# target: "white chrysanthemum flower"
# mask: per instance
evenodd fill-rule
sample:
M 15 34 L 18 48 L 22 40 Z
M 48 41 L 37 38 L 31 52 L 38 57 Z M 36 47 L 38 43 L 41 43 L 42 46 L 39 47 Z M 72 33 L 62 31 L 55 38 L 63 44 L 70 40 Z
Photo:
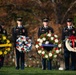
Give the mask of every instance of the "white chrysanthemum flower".
M 51 37 L 51 40 L 54 40 L 54 37 Z
M 51 36 L 50 32 L 49 34 L 47 34 L 48 37 L 52 37 Z
M 42 46 L 42 43 L 39 43 L 39 46 Z
M 40 41 L 40 37 L 39 39 L 36 40 L 39 41 Z
M 17 41 L 22 39 L 20 38 L 18 38 Z
M 61 45 L 61 44 L 59 44 L 58 46 L 60 49 Z
M 55 39 L 55 43 L 58 43 L 58 39 Z
M 58 50 L 61 52 L 62 49 Z
M 22 40 L 26 41 L 26 37 L 25 39 Z
M 45 58 L 48 58 L 48 55 L 45 55 Z
M 22 50 L 20 49 L 23 48 L 19 46 L 18 49 L 21 53 Z
M 58 57 L 56 56 L 58 55 L 54 55 L 54 58 Z
M 49 44 L 49 41 L 46 41 L 45 44 Z
M 26 44 L 30 47 L 32 45 L 30 44 Z
M 38 43 L 41 39 L 39 38 L 37 39 Z
M 25 45 L 24 48 L 25 52 L 27 49 Z
M 23 50 L 19 49 L 20 52 Z
M 45 39 L 47 38 L 42 38 L 43 41 L 47 40 Z
M 57 55 L 60 51 L 58 50 L 56 50 Z
M 19 44 L 22 44 L 22 42 L 19 42 Z
M 42 51 L 40 50 L 38 50 L 38 52 L 40 55 Z
M 55 35 L 53 36 L 57 38 L 59 36 Z
M 40 46 L 36 45 L 34 46 L 37 48 Z
M 45 51 L 42 51 L 42 54 L 45 54 Z
M 40 39 L 40 43 L 44 42 L 42 41 L 44 40 Z
M 49 57 L 53 56 L 52 55 L 52 53 L 49 53 Z
M 27 40 L 30 42 L 31 42 L 31 39 Z

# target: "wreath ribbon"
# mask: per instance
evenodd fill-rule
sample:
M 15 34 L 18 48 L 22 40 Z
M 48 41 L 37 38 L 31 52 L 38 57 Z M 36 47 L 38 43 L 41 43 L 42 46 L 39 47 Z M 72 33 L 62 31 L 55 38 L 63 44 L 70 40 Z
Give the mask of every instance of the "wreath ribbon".
M 0 47 L 11 47 L 13 45 L 11 44 L 0 44 Z
M 55 44 L 42 44 L 42 46 L 51 47 L 57 47 L 57 45 Z
M 71 35 L 68 39 L 72 41 L 72 45 L 74 49 L 75 46 L 75 43 L 76 37 L 72 35 L 72 37 Z

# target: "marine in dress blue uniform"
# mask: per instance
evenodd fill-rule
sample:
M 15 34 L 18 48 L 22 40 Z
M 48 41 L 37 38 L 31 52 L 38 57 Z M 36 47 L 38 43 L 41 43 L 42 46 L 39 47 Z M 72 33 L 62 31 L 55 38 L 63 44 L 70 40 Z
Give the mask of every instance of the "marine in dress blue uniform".
M 39 37 L 43 34 L 48 33 L 52 32 L 50 33 L 54 33 L 54 31 L 52 27 L 48 26 L 49 19 L 48 18 L 44 18 L 43 21 L 43 26 L 39 28 L 38 33 L 38 37 Z M 46 70 L 46 68 L 49 70 L 53 69 L 52 68 L 51 60 L 52 61 L 51 59 L 47 60 L 46 58 L 42 58 L 42 69 L 45 70 Z M 49 51 L 53 48 L 44 47 L 47 51 Z
M 7 36 L 7 32 L 4 27 L 5 27 L 5 25 L 2 21 L 0 24 L 0 34 Z M 4 56 L 0 55 L 0 68 L 3 67 L 4 61 Z M 1 43 L 1 42 L 0 41 L 0 43 Z
M 20 35 L 26 36 L 27 38 L 27 31 L 23 25 L 22 24 L 22 19 L 23 18 L 19 17 L 17 19 L 17 26 L 16 27 L 12 29 L 12 34 L 14 45 L 15 49 L 16 47 L 16 41 Z M 19 69 L 20 67 L 19 63 L 20 64 L 21 62 L 21 68 L 23 71 L 24 67 L 24 54 L 26 53 L 22 52 L 19 52 L 16 48 L 16 65 L 17 63 L 16 69 Z M 21 61 L 18 60 L 21 58 Z
M 75 62 L 76 64 L 75 59 L 76 58 L 75 55 L 76 53 L 68 50 L 67 49 L 65 45 L 65 39 L 68 37 L 73 35 L 76 36 L 76 31 L 75 27 L 74 27 L 72 22 L 72 18 L 68 18 L 67 21 L 67 26 L 63 28 L 62 34 L 62 38 L 64 50 L 64 54 L 65 62 L 65 70 L 69 70 L 70 68 L 70 56 L 71 58 L 71 70 L 75 70 Z

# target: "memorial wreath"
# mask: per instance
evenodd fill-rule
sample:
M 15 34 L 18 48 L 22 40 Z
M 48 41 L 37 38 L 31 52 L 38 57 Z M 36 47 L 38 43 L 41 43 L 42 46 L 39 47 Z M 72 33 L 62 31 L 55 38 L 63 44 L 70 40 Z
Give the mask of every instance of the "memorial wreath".
M 74 35 L 70 36 L 67 38 L 66 37 L 65 43 L 66 47 L 69 51 L 76 52 L 76 36 L 72 36 Z
M 16 49 L 20 52 L 29 52 L 31 50 L 32 46 L 32 42 L 30 38 L 28 37 L 23 36 L 19 36 L 19 37 L 16 41 Z
M 62 46 L 60 41 L 57 35 L 55 35 L 51 33 L 45 33 L 47 34 L 43 34 L 37 39 L 35 47 L 36 47 L 38 53 L 44 58 L 50 58 L 51 59 L 56 58 L 61 51 Z M 45 50 L 44 46 L 47 47 L 53 47 L 52 50 L 49 51 Z M 51 43 L 53 44 L 50 44 Z
M 11 49 L 12 43 L 11 45 L 10 40 L 8 40 L 6 36 L 1 34 L 0 35 L 0 56 L 3 56 L 9 53 Z

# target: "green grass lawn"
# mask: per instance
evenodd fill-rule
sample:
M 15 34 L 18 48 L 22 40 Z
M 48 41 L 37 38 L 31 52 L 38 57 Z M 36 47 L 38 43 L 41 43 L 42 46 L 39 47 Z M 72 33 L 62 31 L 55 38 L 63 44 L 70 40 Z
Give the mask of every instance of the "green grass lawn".
M 76 71 L 66 71 L 52 70 L 43 70 L 40 68 L 25 68 L 24 70 L 18 69 L 20 70 L 16 70 L 15 67 L 2 67 L 0 70 L 0 75 L 76 75 Z

